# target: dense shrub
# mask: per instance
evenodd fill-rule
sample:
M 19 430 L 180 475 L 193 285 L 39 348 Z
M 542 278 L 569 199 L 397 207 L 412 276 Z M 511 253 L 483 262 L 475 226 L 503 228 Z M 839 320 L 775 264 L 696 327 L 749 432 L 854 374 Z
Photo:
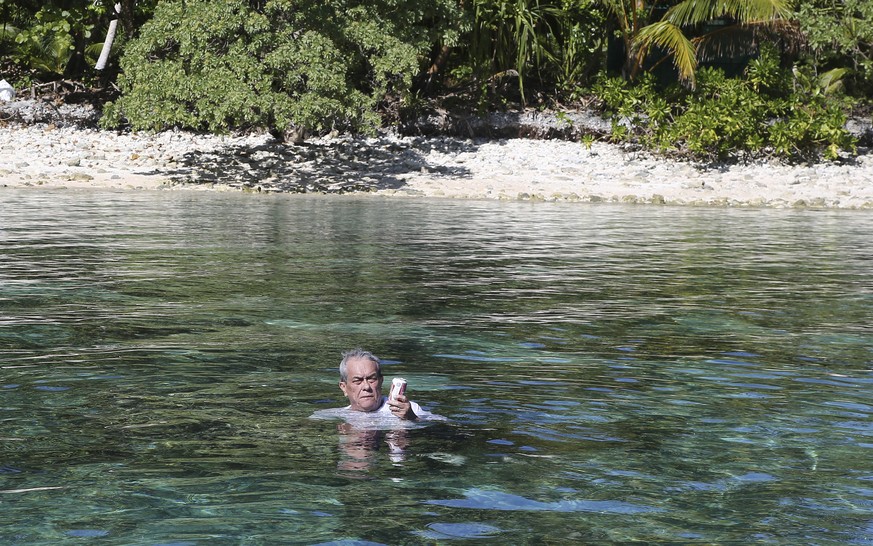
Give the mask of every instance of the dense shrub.
M 464 46 L 453 59 L 452 74 L 463 83 L 470 82 L 477 87 L 479 104 L 493 102 L 494 95 L 501 95 L 504 100 L 511 97 L 524 105 L 538 92 L 546 91 L 550 96 L 547 100 L 573 97 L 587 77 L 598 69 L 603 56 L 606 34 L 604 30 L 605 14 L 596 8 L 595 0 L 474 0 L 461 3 L 465 9 Z M 542 99 L 531 102 L 546 102 Z
M 855 96 L 869 96 L 873 89 L 873 3 L 868 0 L 807 0 L 798 3 L 796 18 L 809 52 L 808 62 L 811 70 L 822 73 L 834 68 L 843 68 L 848 70 L 847 74 L 850 90 Z
M 770 155 L 793 160 L 836 159 L 841 151 L 854 152 L 855 141 L 846 130 L 845 104 L 820 80 L 781 68 L 774 50 L 765 48 L 759 58 L 752 61 L 741 78 L 729 78 L 720 70 L 709 68 L 699 70 L 696 89 L 691 90 L 677 86 L 659 88 L 652 77 L 642 77 L 636 86 L 627 87 L 624 81 L 616 78 L 604 80 L 595 88 L 613 122 L 613 137 L 617 140 L 634 140 L 649 148 L 668 153 L 712 160 L 740 159 L 763 155 Z
M 602 0 L 147 0 L 121 1 L 121 15 L 115 14 L 115 0 L 0 0 L 0 71 L 17 87 L 63 79 L 93 84 L 92 92 L 120 89 L 120 98 L 105 107 L 102 125 L 152 129 L 178 127 L 215 132 L 258 126 L 280 133 L 337 130 L 358 132 L 372 130 L 411 98 L 435 98 L 445 106 L 476 107 L 577 105 L 597 96 L 615 120 L 613 136 L 673 154 L 716 159 L 741 158 L 763 154 L 799 159 L 832 158 L 855 147 L 843 124 L 851 106 L 868 107 L 873 87 L 873 5 L 869 0 L 802 0 L 787 20 L 785 0 L 723 2 Z M 719 52 L 737 63 L 759 45 L 780 44 L 780 56 L 772 47 L 750 62 L 740 79 L 697 66 Z M 123 51 L 120 61 L 98 75 L 92 69 L 109 21 L 118 16 L 122 27 L 114 51 Z M 720 25 L 701 25 L 722 13 L 722 23 L 747 21 L 738 40 L 715 40 L 730 34 Z M 591 90 L 592 74 L 620 66 L 624 56 L 625 79 L 603 79 Z M 658 85 L 646 71 L 656 66 L 668 68 L 671 60 L 677 71 L 662 70 Z M 664 85 L 665 78 L 679 76 L 687 86 Z M 685 44 L 685 56 L 679 59 L 670 44 Z M 772 16 L 754 17 L 760 7 Z
M 436 39 L 442 14 L 455 8 L 450 0 L 415 1 L 411 0 L 272 0 L 255 7 L 248 1 L 169 0 L 158 5 L 153 18 L 142 27 L 139 37 L 129 44 L 121 61 L 121 98 L 106 109 L 103 124 L 110 127 L 126 121 L 135 129 L 162 129 L 173 126 L 218 132 L 232 128 L 265 127 L 281 132 L 291 130 L 370 130 L 378 124 L 376 106 L 388 93 L 406 94 L 423 58 Z M 452 40 L 452 32 L 445 32 L 442 38 Z

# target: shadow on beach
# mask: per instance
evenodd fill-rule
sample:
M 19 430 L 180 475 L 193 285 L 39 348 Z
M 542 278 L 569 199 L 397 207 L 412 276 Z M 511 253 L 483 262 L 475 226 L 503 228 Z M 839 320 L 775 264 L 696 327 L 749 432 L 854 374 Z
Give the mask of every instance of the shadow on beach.
M 429 164 L 427 155 L 432 151 L 456 154 L 475 151 L 479 145 L 467 140 L 415 138 L 402 141 L 388 138 L 316 140 L 299 145 L 271 142 L 255 146 L 234 146 L 215 151 L 192 151 L 177 160 L 178 168 L 170 170 L 160 169 L 152 173 L 169 177 L 174 183 L 193 184 L 219 184 L 246 190 L 289 193 L 338 193 L 401 189 L 406 183 L 403 176 L 418 173 L 456 178 L 471 175 L 470 170 L 460 167 L 448 167 Z

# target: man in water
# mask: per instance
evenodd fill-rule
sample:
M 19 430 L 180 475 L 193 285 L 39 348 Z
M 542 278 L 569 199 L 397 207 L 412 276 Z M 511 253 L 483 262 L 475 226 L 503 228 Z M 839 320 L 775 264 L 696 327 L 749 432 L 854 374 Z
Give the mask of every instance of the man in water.
M 421 418 L 427 418 L 432 416 L 417 404 L 407 399 L 404 393 L 395 398 L 390 400 L 382 395 L 383 378 L 380 360 L 370 352 L 359 349 L 353 349 L 343 353 L 343 357 L 339 367 L 340 378 L 339 387 L 349 400 L 350 404 L 347 409 L 363 412 L 374 412 L 381 415 L 392 414 L 400 419 L 415 421 Z

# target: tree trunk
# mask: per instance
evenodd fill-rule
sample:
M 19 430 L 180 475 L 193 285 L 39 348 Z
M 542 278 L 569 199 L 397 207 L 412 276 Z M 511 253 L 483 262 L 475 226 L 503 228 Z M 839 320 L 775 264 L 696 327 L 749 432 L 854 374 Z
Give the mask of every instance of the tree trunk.
M 120 17 L 122 28 L 128 37 L 131 38 L 135 35 L 134 23 L 135 11 L 135 0 L 121 0 L 121 6 Z
M 95 70 L 102 70 L 106 67 L 117 30 L 118 20 L 118 16 L 121 11 L 121 4 L 117 3 L 115 6 L 116 17 L 110 23 L 100 56 L 95 66 Z

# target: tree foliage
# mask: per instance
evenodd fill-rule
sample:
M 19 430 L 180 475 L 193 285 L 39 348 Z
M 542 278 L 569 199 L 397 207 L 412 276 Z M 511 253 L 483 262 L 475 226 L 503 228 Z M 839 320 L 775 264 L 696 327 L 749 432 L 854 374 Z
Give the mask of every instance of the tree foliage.
M 854 146 L 842 127 L 847 111 L 873 96 L 873 2 L 867 0 L 728 0 L 120 0 L 120 34 L 109 69 L 98 74 L 92 68 L 118 0 L 0 0 L 0 74 L 21 88 L 32 82 L 74 79 L 97 82 L 106 90 L 120 89 L 120 95 L 104 106 L 103 126 L 158 130 L 173 127 L 217 132 L 257 127 L 288 135 L 335 130 L 365 132 L 398 115 L 400 105 L 436 100 L 481 109 L 572 104 L 600 99 L 616 116 L 615 139 L 627 138 L 667 152 L 713 158 L 740 157 L 763 153 L 795 158 L 834 157 Z M 596 79 L 610 69 L 615 40 L 623 42 L 623 79 Z M 735 61 L 739 77 L 702 67 L 717 59 Z M 680 85 L 667 85 L 662 70 L 658 83 L 649 73 L 671 62 Z
M 665 2 L 646 2 L 642 0 L 600 0 L 613 17 L 622 39 L 625 51 L 624 76 L 630 79 L 636 78 L 646 67 L 646 63 L 654 49 L 660 49 L 672 58 L 680 79 L 693 86 L 698 62 L 702 56 L 719 56 L 725 49 L 735 55 L 739 47 L 753 48 L 757 45 L 742 31 L 770 27 L 786 21 L 791 15 L 789 0 L 683 0 L 677 3 Z M 719 21 L 730 23 L 709 31 L 699 32 L 704 23 Z M 663 12 L 658 20 L 655 14 Z M 692 30 L 696 35 L 685 34 Z
M 516 82 L 520 103 L 527 103 L 526 81 L 532 81 L 534 89 L 555 88 L 559 93 L 570 94 L 583 78 L 595 71 L 603 46 L 603 15 L 596 10 L 594 0 L 474 0 L 468 3 L 466 15 L 471 24 L 463 42 L 468 45 L 460 59 L 460 68 L 485 90 L 498 87 L 495 83 L 503 78 Z
M 135 35 L 139 25 L 150 18 L 158 0 L 0 0 L 0 69 L 5 77 L 20 87 L 64 79 L 93 83 L 100 78 L 106 87 L 115 79 L 118 70 L 115 62 L 129 37 Z M 100 75 L 93 70 L 110 22 L 118 16 L 114 8 L 116 1 L 121 3 L 121 24 L 112 49 L 108 70 Z
M 805 0 L 798 6 L 797 19 L 810 54 L 809 65 L 817 72 L 825 72 L 834 68 L 847 70 L 854 85 L 856 94 L 869 96 L 873 90 L 873 3 L 868 0 Z
M 650 74 L 640 78 L 636 85 L 627 87 L 621 79 L 604 79 L 598 91 L 613 119 L 613 139 L 624 141 L 635 141 L 649 148 L 675 154 L 712 160 L 743 159 L 767 154 L 784 159 L 797 160 L 836 159 L 841 152 L 853 152 L 856 144 L 845 128 L 846 116 L 839 97 L 828 93 L 828 83 L 780 67 L 778 55 L 773 47 L 766 47 L 748 66 L 742 78 L 729 78 L 719 69 L 705 68 L 700 70 L 697 88 L 692 90 L 675 85 L 665 90 L 659 89 Z
M 409 0 L 272 0 L 253 7 L 249 1 L 169 0 L 158 5 L 153 18 L 142 27 L 139 37 L 128 45 L 122 60 L 121 98 L 106 111 L 105 123 L 111 125 L 126 119 L 134 129 L 160 129 L 175 126 L 199 130 L 224 131 L 233 127 L 265 126 L 280 132 L 291 130 L 367 130 L 377 126 L 376 106 L 386 95 L 408 93 L 423 56 L 428 52 L 439 31 L 432 24 L 454 8 L 454 2 L 435 0 L 424 2 Z M 444 39 L 452 40 L 450 32 L 443 32 Z
M 0 30 L 0 42 L 9 53 L 10 60 L 18 64 L 34 77 L 50 81 L 66 76 L 79 76 L 94 58 L 96 49 L 91 47 L 94 34 L 106 26 L 107 5 L 103 2 L 88 2 L 56 1 L 36 2 L 0 0 L 0 12 L 2 19 Z

